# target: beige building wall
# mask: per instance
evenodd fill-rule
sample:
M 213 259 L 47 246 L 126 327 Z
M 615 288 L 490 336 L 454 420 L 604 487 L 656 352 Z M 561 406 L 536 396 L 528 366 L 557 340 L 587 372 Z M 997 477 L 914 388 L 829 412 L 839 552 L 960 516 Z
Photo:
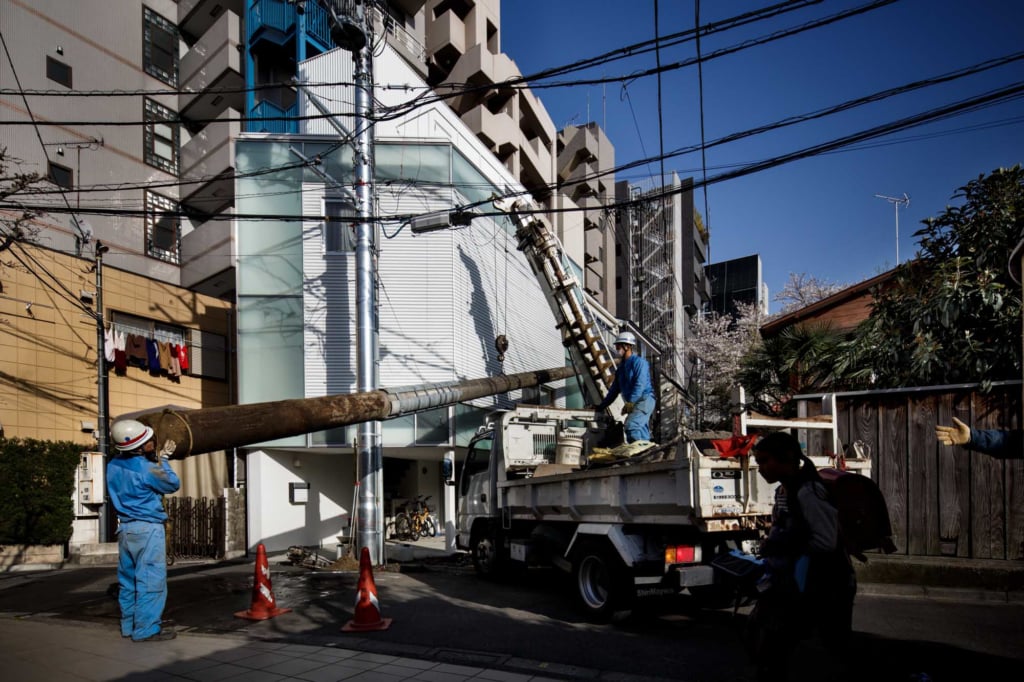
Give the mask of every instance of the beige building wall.
M 97 329 L 95 317 L 78 304 L 80 292 L 96 292 L 92 261 L 21 243 L 0 254 L 0 418 L 4 436 L 71 441 L 95 447 L 96 441 L 88 424 L 97 425 Z M 230 336 L 232 304 L 104 265 L 103 272 L 103 303 L 106 323 L 116 311 L 170 325 Z M 231 397 L 228 381 L 184 375 L 175 380 L 165 375 L 155 376 L 140 368 L 129 367 L 124 377 L 108 372 L 110 417 L 169 404 L 192 408 L 229 404 Z

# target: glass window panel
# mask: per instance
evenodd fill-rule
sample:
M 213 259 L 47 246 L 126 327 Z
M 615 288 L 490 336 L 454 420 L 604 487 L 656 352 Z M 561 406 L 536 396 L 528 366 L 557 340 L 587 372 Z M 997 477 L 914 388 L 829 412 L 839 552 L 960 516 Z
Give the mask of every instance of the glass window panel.
M 378 144 L 375 149 L 375 172 L 377 181 L 406 180 L 433 182 L 447 186 L 451 177 L 450 169 L 451 147 L 447 144 L 439 145 Z
M 250 403 L 304 397 L 302 297 L 262 297 L 240 296 L 238 300 L 238 349 L 239 403 Z M 293 439 L 295 444 L 305 444 L 305 435 Z
M 154 131 L 156 135 L 167 140 L 173 139 L 175 130 L 171 126 L 165 123 L 156 123 L 154 126 Z
M 355 434 L 355 427 L 349 426 L 345 426 L 311 433 L 309 439 L 311 446 L 330 447 L 351 447 Z
M 383 446 L 402 447 L 411 446 L 415 444 L 415 415 L 409 414 L 382 422 L 382 442 Z
M 469 405 L 457 404 L 455 412 L 455 446 L 462 447 L 466 447 L 475 435 L 479 427 L 485 425 L 488 409 L 476 407 Z
M 416 442 L 420 445 L 437 445 L 446 444 L 450 441 L 448 408 L 444 407 L 415 414 L 417 427 Z
M 173 159 L 173 147 L 166 142 L 160 139 L 156 139 L 154 142 L 153 149 L 154 153 L 163 158 L 169 160 Z
M 302 261 L 301 220 L 237 220 L 239 295 L 300 295 L 302 290 Z M 236 211 L 242 214 L 268 214 L 301 216 L 301 167 L 266 173 L 265 170 L 294 164 L 296 157 L 288 152 L 288 144 L 281 142 L 238 141 L 236 154 L 237 172 L 242 176 L 237 179 Z M 253 177 L 245 176 L 252 173 L 261 173 Z

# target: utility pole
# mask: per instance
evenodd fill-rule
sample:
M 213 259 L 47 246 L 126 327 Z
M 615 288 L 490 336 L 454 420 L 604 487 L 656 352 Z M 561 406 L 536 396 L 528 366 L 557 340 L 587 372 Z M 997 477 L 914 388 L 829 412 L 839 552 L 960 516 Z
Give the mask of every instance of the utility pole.
M 900 262 L 899 251 L 899 207 L 902 203 L 904 207 L 909 206 L 910 198 L 905 192 L 902 197 L 894 197 L 877 194 L 874 196 L 888 201 L 894 205 L 895 209 L 896 265 L 898 266 Z
M 97 389 L 98 393 L 97 438 L 97 449 L 103 455 L 104 469 L 105 471 L 108 452 L 109 393 L 107 380 L 108 376 L 105 355 L 105 338 L 104 315 L 102 299 L 103 286 L 102 279 L 102 266 L 103 254 L 109 251 L 109 247 L 104 246 L 99 240 L 95 242 L 95 280 L 96 284 L 95 311 L 97 338 Z M 99 523 L 99 542 L 108 542 L 109 504 L 104 490 L 104 503 L 100 506 Z
M 320 0 L 325 3 L 330 16 L 332 41 L 341 48 L 351 52 L 354 60 L 354 180 L 358 221 L 356 227 L 356 325 L 357 347 L 357 391 L 370 393 L 379 387 L 378 325 L 373 230 L 373 94 L 372 49 L 367 12 L 367 0 Z M 358 427 L 357 450 L 357 479 L 358 487 L 356 543 L 359 551 L 367 547 L 373 565 L 383 564 L 384 552 L 381 429 L 380 420 L 362 422 Z

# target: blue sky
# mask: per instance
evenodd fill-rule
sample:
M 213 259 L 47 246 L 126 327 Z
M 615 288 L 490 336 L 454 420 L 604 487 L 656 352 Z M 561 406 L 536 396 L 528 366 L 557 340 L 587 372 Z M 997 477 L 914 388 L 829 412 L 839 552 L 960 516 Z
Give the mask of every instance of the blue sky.
M 743 177 L 711 185 L 695 194 L 695 206 L 710 220 L 712 262 L 759 253 L 772 297 L 795 271 L 838 283 L 860 282 L 896 265 L 896 217 L 894 204 L 874 196 L 911 197 L 909 206 L 899 208 L 899 257 L 904 262 L 917 250 L 913 234 L 925 218 L 939 215 L 965 183 L 996 168 L 1024 162 L 1024 97 Z M 914 82 L 1024 51 L 1024 3 L 1017 0 L 903 0 L 836 23 L 708 61 L 703 65 L 705 137 L 706 141 Z M 659 137 L 657 78 L 650 76 L 622 84 L 582 85 L 536 90 L 556 126 L 592 120 L 602 124 L 615 148 L 617 165 L 701 142 L 697 67 L 686 67 L 662 74 L 662 133 Z M 600 54 L 655 37 L 654 0 L 504 0 L 501 10 L 501 47 L 525 74 Z M 894 97 L 820 120 L 769 132 L 706 150 L 708 177 L 1024 81 L 1024 60 L 959 80 Z M 706 54 L 865 4 L 868 0 L 828 0 L 781 16 L 702 38 L 701 53 Z M 659 0 L 659 32 L 663 35 L 693 28 L 694 0 Z M 705 0 L 701 4 L 701 25 L 775 4 L 778 0 Z M 625 75 L 656 66 L 653 51 L 559 78 L 565 80 Z M 702 178 L 699 152 L 666 160 L 665 169 L 687 177 Z M 695 44 L 691 41 L 661 50 L 662 65 L 695 57 Z M 660 173 L 657 162 L 616 177 L 634 181 Z

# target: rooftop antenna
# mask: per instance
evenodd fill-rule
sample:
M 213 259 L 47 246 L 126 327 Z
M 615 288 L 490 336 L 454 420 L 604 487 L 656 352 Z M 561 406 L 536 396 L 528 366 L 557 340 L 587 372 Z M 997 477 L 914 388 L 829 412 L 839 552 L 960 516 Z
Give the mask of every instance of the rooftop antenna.
M 895 208 L 896 263 L 897 267 L 900 263 L 899 250 L 899 205 L 909 206 L 910 198 L 905 192 L 902 197 L 894 197 L 876 194 L 875 197 L 883 199 L 893 204 Z

